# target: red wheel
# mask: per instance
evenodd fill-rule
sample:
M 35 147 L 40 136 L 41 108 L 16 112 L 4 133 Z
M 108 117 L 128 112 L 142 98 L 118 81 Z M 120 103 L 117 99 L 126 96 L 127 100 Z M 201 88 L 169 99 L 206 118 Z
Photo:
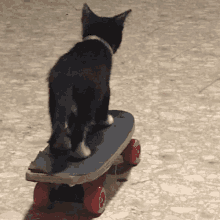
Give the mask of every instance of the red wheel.
M 50 188 L 50 184 L 48 183 L 44 183 L 38 182 L 35 187 L 34 192 L 34 205 L 39 207 L 43 206 L 47 206 L 49 202 L 49 196 Z
M 91 182 L 92 185 L 100 186 L 104 186 L 103 185 L 106 179 L 107 172 L 105 173 L 97 179 Z
M 85 192 L 88 188 L 98 186 L 103 186 L 106 179 L 106 174 L 107 176 L 108 171 L 106 172 L 101 176 L 95 180 L 94 180 L 90 182 L 83 183 L 83 186 Z
M 125 150 L 124 150 L 122 154 L 123 156 L 124 161 L 125 161 L 132 165 L 137 165 L 140 161 L 140 157 L 141 149 L 139 141 L 135 139 L 132 139 Z
M 106 192 L 103 186 L 100 186 L 98 187 L 93 186 L 85 190 L 84 199 L 84 205 L 87 210 L 91 213 L 95 214 L 95 215 L 99 216 L 104 212 L 106 204 Z

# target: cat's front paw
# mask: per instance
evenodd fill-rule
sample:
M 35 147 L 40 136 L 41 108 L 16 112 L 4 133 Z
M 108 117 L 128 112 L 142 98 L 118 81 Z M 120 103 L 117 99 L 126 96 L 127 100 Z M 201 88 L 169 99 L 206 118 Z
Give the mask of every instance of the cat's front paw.
M 110 125 L 114 123 L 114 119 L 113 116 L 108 114 L 108 117 L 106 123 L 108 125 Z
M 103 125 L 109 126 L 113 124 L 114 123 L 114 119 L 112 115 L 108 114 L 107 119 L 106 121 L 101 121 L 100 124 Z

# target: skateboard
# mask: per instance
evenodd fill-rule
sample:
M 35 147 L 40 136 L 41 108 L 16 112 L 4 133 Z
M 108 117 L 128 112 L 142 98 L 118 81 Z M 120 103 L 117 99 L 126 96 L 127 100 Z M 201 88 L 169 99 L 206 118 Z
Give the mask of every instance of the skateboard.
M 38 182 L 35 187 L 34 192 L 34 204 L 40 206 L 44 206 L 48 208 L 52 208 L 55 201 L 59 201 L 78 202 L 83 203 L 85 209 L 97 217 L 101 215 L 104 212 L 106 203 L 106 193 L 103 185 L 106 175 L 111 168 L 123 163 L 130 164 L 134 166 L 140 162 L 140 144 L 138 140 L 132 139 L 132 136 L 134 132 L 134 118 L 129 112 L 114 110 L 109 110 L 109 114 L 113 116 L 114 120 L 113 124 L 107 127 L 99 127 L 92 133 L 88 135 L 86 141 L 92 152 L 89 157 L 81 161 L 77 161 L 65 159 L 64 162 L 60 162 L 62 158 L 55 159 L 51 156 L 48 145 L 43 151 L 40 151 L 35 160 L 30 165 L 26 173 L 26 180 L 36 182 Z M 55 170 L 55 172 L 51 174 L 51 169 Z

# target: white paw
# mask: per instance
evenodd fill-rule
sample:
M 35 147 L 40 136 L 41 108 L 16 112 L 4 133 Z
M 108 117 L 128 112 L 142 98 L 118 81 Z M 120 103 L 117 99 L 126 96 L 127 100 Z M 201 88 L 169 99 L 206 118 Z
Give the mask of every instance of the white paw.
M 114 123 L 114 119 L 113 116 L 108 114 L 108 117 L 106 122 L 109 126 L 110 125 Z
M 71 156 L 75 157 L 76 158 L 86 158 L 90 156 L 91 155 L 91 151 L 89 147 L 85 145 L 84 141 L 83 143 L 82 141 L 74 152 L 71 152 Z
M 108 117 L 106 121 L 101 122 L 101 124 L 109 126 L 110 125 L 114 123 L 114 119 L 112 115 L 108 114 Z

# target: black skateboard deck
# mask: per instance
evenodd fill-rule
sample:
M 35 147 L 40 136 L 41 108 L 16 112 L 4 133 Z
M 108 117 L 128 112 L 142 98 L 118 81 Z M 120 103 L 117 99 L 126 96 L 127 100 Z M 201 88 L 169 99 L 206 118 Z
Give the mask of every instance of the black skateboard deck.
M 58 160 L 56 160 L 50 155 L 49 146 L 48 146 L 42 151 L 40 151 L 36 158 L 30 165 L 26 174 L 26 180 L 30 181 L 39 182 L 53 183 L 58 184 L 68 184 L 69 186 L 73 186 L 77 184 L 81 184 L 95 180 L 109 170 L 112 165 L 120 163 L 124 161 L 122 154 L 130 142 L 134 131 L 134 117 L 130 113 L 122 111 L 114 110 L 110 110 L 109 112 L 114 118 L 114 123 L 110 126 L 99 129 L 92 134 L 88 135 L 87 140 L 88 145 L 93 153 L 89 157 L 81 161 L 77 161 L 65 160 L 64 164 Z M 58 164 L 59 164 L 58 172 L 56 172 L 51 174 L 51 170 Z

